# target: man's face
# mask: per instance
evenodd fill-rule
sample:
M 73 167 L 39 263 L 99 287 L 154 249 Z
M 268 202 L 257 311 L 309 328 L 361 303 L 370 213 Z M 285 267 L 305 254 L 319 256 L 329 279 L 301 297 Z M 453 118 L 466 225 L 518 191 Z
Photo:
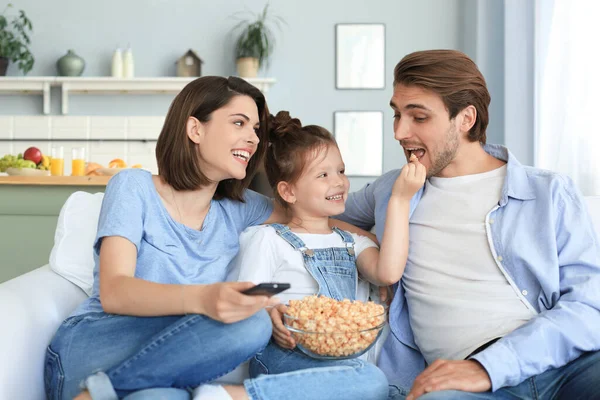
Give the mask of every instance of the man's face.
M 458 116 L 451 120 L 448 112 L 440 96 L 433 92 L 417 86 L 406 86 L 396 83 L 390 104 L 394 112 L 394 127 L 395 139 L 399 141 L 404 150 L 407 162 L 413 152 L 427 169 L 427 177 L 438 176 L 454 159 L 462 139 L 458 127 Z

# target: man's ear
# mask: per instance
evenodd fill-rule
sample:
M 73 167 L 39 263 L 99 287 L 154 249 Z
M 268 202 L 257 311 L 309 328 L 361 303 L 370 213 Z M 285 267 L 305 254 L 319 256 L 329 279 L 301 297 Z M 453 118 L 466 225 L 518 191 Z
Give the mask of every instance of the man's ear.
M 195 143 L 199 144 L 204 136 L 205 132 L 204 126 L 197 118 L 190 116 L 186 123 L 186 133 L 190 140 Z
M 295 204 L 297 199 L 294 193 L 293 186 L 287 183 L 287 182 L 282 181 L 277 184 L 277 191 L 282 199 L 288 203 L 293 204 Z
M 477 118 L 477 110 L 473 105 L 469 105 L 460 112 L 461 118 L 460 124 L 459 128 L 462 133 L 468 133 L 475 123 Z

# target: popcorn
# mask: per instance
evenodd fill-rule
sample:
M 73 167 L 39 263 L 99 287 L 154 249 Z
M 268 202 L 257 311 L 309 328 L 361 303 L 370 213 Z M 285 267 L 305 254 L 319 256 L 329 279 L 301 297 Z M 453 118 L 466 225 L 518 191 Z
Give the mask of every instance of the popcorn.
M 308 296 L 301 300 L 290 300 L 284 319 L 286 325 L 290 330 L 299 347 L 321 356 L 334 357 L 347 357 L 361 352 L 369 347 L 377 339 L 378 335 L 386 320 L 385 310 L 383 306 L 370 302 L 365 303 L 346 299 L 339 301 L 323 296 Z

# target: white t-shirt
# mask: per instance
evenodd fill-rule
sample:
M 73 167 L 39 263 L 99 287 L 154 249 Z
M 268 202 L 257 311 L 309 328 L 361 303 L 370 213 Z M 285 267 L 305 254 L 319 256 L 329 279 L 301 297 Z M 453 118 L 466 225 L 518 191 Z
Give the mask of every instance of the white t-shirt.
M 498 205 L 506 172 L 506 166 L 480 174 L 450 178 L 430 178 L 426 183 L 424 194 L 410 220 L 409 258 L 402 280 L 409 309 L 410 321 L 416 343 L 429 364 L 439 358 L 456 360 L 465 358 L 480 346 L 495 338 L 504 336 L 529 320 L 534 315 L 521 300 L 504 275 L 492 254 L 486 228 L 486 215 Z
M 232 262 L 228 280 L 250 281 L 254 283 L 273 282 L 290 283 L 292 288 L 277 295 L 282 303 L 286 303 L 291 299 L 298 299 L 318 293 L 319 289 L 317 281 L 310 274 L 305 267 L 301 252 L 295 249 L 277 234 L 274 228 L 270 226 L 256 226 L 244 231 L 240 236 L 240 250 L 236 259 Z M 328 234 L 295 233 L 305 244 L 308 249 L 315 249 L 337 247 L 345 247 L 343 240 L 336 232 Z M 357 258 L 364 249 L 378 246 L 368 237 L 352 234 L 355 244 L 355 251 Z M 359 278 L 357 289 L 356 300 L 367 301 L 369 297 L 369 283 Z

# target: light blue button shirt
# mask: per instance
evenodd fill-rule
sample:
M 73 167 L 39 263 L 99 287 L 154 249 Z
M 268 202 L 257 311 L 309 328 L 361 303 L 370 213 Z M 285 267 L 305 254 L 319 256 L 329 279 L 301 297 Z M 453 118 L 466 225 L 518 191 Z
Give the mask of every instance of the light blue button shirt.
M 600 246 L 582 196 L 571 179 L 556 173 L 521 165 L 505 147 L 497 145 L 485 145 L 485 151 L 497 158 L 507 162 L 507 172 L 499 204 L 486 215 L 486 228 L 489 246 L 497 265 L 517 294 L 536 315 L 528 322 L 473 357 L 484 366 L 490 377 L 494 391 L 502 387 L 516 385 L 528 378 L 550 369 L 562 366 L 586 352 L 600 350 Z M 410 388 L 414 379 L 427 365 L 415 343 L 409 321 L 408 312 L 403 287 L 399 285 L 390 310 L 390 334 L 383 348 L 379 364 L 391 383 Z M 371 229 L 375 223 L 377 238 L 381 241 L 392 186 L 399 174 L 399 170 L 393 170 L 348 197 L 345 213 L 338 218 L 365 229 Z M 422 195 L 422 189 L 411 200 L 410 215 L 414 211 Z

